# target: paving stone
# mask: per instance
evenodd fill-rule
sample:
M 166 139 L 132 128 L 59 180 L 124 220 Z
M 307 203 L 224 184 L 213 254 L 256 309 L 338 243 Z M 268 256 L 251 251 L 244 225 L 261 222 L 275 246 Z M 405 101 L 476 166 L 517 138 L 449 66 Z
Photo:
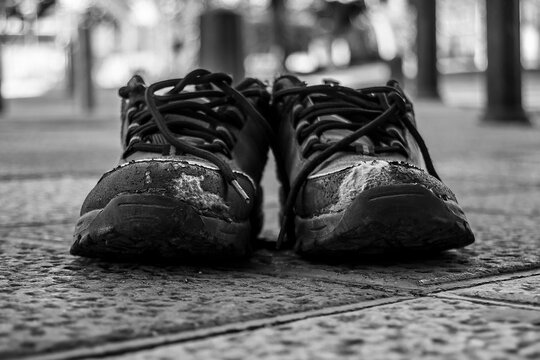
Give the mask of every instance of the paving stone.
M 242 359 L 246 358 L 261 359 L 357 359 L 361 358 L 378 359 L 539 359 L 540 352 L 540 311 L 535 311 L 480 304 L 464 301 L 428 298 L 424 298 L 337 315 L 308 319 L 273 327 L 264 328 L 252 331 L 220 336 L 147 350 L 108 359 Z
M 475 111 L 445 106 L 436 102 L 422 102 L 417 104 L 415 112 L 420 131 L 426 140 L 434 159 L 461 159 L 464 164 L 471 158 L 478 158 L 486 155 L 496 160 L 501 158 L 512 159 L 526 152 L 540 152 L 537 141 L 540 131 L 539 127 L 486 125 L 480 121 L 481 109 Z
M 465 162 L 462 158 L 454 158 L 436 162 L 435 165 L 441 176 L 444 182 L 450 179 L 468 179 L 477 181 L 478 185 L 491 186 L 493 182 L 498 183 L 515 183 L 514 182 L 538 186 L 540 182 L 540 174 L 539 163 L 530 160 L 529 158 L 540 157 L 540 151 L 535 153 L 525 154 L 520 158 L 516 159 L 488 159 L 484 156 L 473 158 L 467 157 Z
M 395 290 L 380 291 L 367 286 L 357 286 L 334 284 L 318 279 L 298 277 L 293 278 L 273 277 L 239 271 L 189 266 L 160 266 L 125 264 L 113 264 L 76 258 L 67 254 L 67 250 L 28 243 L 0 241 L 0 351 L 0 358 L 18 355 L 70 349 L 80 347 L 191 330 L 223 324 L 298 312 L 337 305 L 355 303 L 396 295 Z
M 444 180 L 450 184 L 454 180 L 468 179 L 477 180 L 480 189 L 503 183 L 517 183 L 540 186 L 540 148 L 538 142 L 540 131 L 539 127 L 493 126 L 488 126 L 480 121 L 481 111 L 474 111 L 442 106 L 435 102 L 419 102 L 416 107 L 416 111 L 419 129 L 427 144 L 436 167 Z
M 451 288 L 455 282 L 495 275 L 540 268 L 540 236 L 536 219 L 527 217 L 509 217 L 502 215 L 491 215 L 471 213 L 469 218 L 477 239 L 474 244 L 466 248 L 450 251 L 429 257 L 360 259 L 343 263 L 306 261 L 290 251 L 278 252 L 267 250 L 258 250 L 251 261 L 238 265 L 236 270 L 249 273 L 276 276 L 319 278 L 331 281 L 345 282 L 355 284 L 371 284 L 382 288 L 391 287 L 398 287 L 423 291 L 430 291 L 434 288 Z M 54 244 L 61 251 L 67 251 L 72 241 L 72 224 L 59 224 L 39 227 L 33 226 L 6 228 L 0 230 L 0 237 L 16 243 L 22 242 L 32 246 L 42 243 Z M 270 240 L 275 239 L 277 232 L 277 225 L 262 233 Z
M 441 175 L 444 182 L 456 195 L 460 204 L 470 196 L 479 196 L 496 194 L 502 194 L 507 192 L 514 193 L 533 191 L 538 191 L 540 188 L 540 173 L 533 178 L 527 179 L 522 177 L 518 178 L 505 176 L 494 176 L 490 174 L 479 176 L 474 175 L 468 176 L 464 174 L 460 174 L 456 171 L 453 176 L 447 176 Z
M 279 252 L 264 250 L 257 251 L 252 261 L 238 265 L 237 271 L 279 276 L 321 278 L 331 281 L 347 282 L 355 284 L 370 284 L 385 287 L 391 286 L 430 291 L 434 287 L 452 286 L 455 282 L 488 276 L 540 268 L 540 236 L 536 219 L 527 217 L 509 217 L 501 215 L 489 215 L 472 213 L 468 215 L 477 240 L 474 244 L 463 249 L 450 251 L 429 257 L 360 259 L 343 263 L 336 262 L 308 261 L 300 258 L 291 251 Z M 13 242 L 25 242 L 31 245 L 43 242 L 54 244 L 62 251 L 67 251 L 72 241 L 72 224 L 7 228 L 0 230 L 0 236 Z M 277 234 L 277 226 L 262 233 L 270 239 L 274 239 Z
M 452 288 L 457 281 L 538 268 L 540 260 L 537 218 L 540 181 L 539 128 L 481 127 L 474 113 L 421 103 L 417 108 L 421 128 L 443 179 L 447 179 L 468 211 L 477 242 L 474 246 L 425 259 L 393 259 L 363 260 L 347 264 L 314 263 L 300 259 L 290 252 L 259 251 L 252 261 L 238 266 L 205 268 L 116 264 L 77 259 L 67 255 L 73 226 L 83 199 L 104 170 L 108 170 L 118 155 L 117 122 L 112 125 L 53 123 L 19 122 L 7 131 L 0 131 L 1 148 L 0 197 L 3 205 L 0 214 L 0 357 L 60 350 L 202 328 L 214 325 L 372 299 L 401 293 L 393 289 L 401 287 L 420 292 L 440 287 Z M 384 346 L 385 333 L 392 339 L 403 335 L 404 353 L 430 336 L 422 332 L 422 325 L 449 315 L 466 320 L 457 328 L 447 327 L 451 337 L 433 338 L 433 344 L 449 342 L 447 350 L 460 349 L 474 357 L 481 347 L 508 346 L 515 356 L 539 357 L 538 338 L 530 335 L 530 323 L 520 323 L 523 317 L 528 321 L 535 317 L 521 310 L 437 299 L 439 312 L 426 313 L 422 308 L 435 303 L 421 303 L 420 308 L 408 313 L 398 304 L 390 314 L 369 310 L 375 325 L 370 331 L 381 339 L 373 346 Z M 274 240 L 277 233 L 277 184 L 271 171 L 265 177 L 267 220 L 264 236 Z M 333 349 L 332 344 L 326 350 L 315 334 L 299 343 L 312 345 L 311 354 L 322 356 Z M 80 174 L 94 171 L 96 176 L 29 179 L 21 178 L 43 174 Z M 409 321 L 402 333 L 392 333 L 395 324 L 391 322 L 395 313 Z M 493 331 L 473 327 L 481 320 L 466 317 L 475 312 L 485 316 Z M 334 338 L 363 328 L 351 320 L 351 328 L 336 327 Z M 259 338 L 259 348 L 248 355 L 272 354 L 274 347 L 266 348 Z M 337 347 L 344 357 L 355 341 Z M 493 343 L 482 338 L 485 332 L 493 335 Z M 500 290 L 496 299 L 505 300 L 506 292 Z M 500 341 L 496 328 L 508 335 Z M 492 297 L 492 290 L 486 289 L 484 293 Z M 469 329 L 475 335 L 468 341 Z M 450 352 L 449 358 L 462 358 Z M 429 356 L 431 350 L 426 350 L 422 356 Z M 28 135 L 30 130 L 41 136 Z M 22 180 L 5 181 L 14 177 Z
M 525 215 L 537 217 L 540 215 L 540 188 L 535 189 L 518 189 L 495 194 L 488 194 L 477 196 L 471 194 L 463 198 L 460 202 L 466 212 L 482 212 L 506 214 L 513 216 Z
M 2 199 L 2 208 L 0 212 L 0 225 L 27 223 L 43 223 L 47 224 L 62 221 L 70 221 L 74 223 L 78 216 L 80 208 L 86 195 L 95 184 L 99 178 L 80 178 L 66 177 L 58 179 L 40 179 L 9 181 L 0 181 L 0 199 Z
M 365 258 L 345 263 L 314 262 L 301 259 L 291 252 L 279 253 L 269 251 L 258 255 L 261 259 L 257 258 L 253 261 L 261 261 L 261 266 L 257 271 L 272 274 L 297 274 L 352 282 L 378 284 L 382 286 L 395 286 L 421 290 L 449 286 L 454 282 L 511 272 L 540 268 L 540 236 L 537 219 L 530 217 L 524 217 L 470 213 L 468 217 L 477 241 L 468 247 L 428 257 Z M 278 231 L 275 227 L 274 232 L 268 230 L 265 236 L 275 236 Z
M 540 311 L 540 276 L 532 276 L 524 278 L 502 281 L 481 285 L 465 289 L 453 291 L 448 293 L 464 296 L 494 300 L 538 306 Z
M 71 246 L 74 227 L 75 223 L 70 221 L 66 223 L 48 225 L 13 226 L 0 227 L 0 239 L 7 239 L 18 242 L 35 243 L 45 243 L 50 246 L 55 245 L 61 247 L 66 247 Z
M 120 155 L 119 127 L 118 114 L 97 119 L 87 118 L 83 116 L 66 117 L 55 113 L 43 114 L 43 109 L 33 111 L 32 117 L 38 118 L 34 120 L 22 119 L 2 119 L 0 126 L 0 178 L 31 176 L 48 174 L 53 175 L 61 174 L 68 175 L 74 175 L 82 173 L 92 173 L 99 177 L 103 172 L 112 168 L 118 160 Z M 43 118 L 44 115 L 52 119 Z M 114 107 L 115 111 L 120 108 Z

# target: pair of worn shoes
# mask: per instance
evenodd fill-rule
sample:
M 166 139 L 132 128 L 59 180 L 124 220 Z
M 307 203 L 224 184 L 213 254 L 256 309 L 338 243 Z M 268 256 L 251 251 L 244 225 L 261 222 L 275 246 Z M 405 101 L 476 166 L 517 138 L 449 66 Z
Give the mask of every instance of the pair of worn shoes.
M 120 260 L 158 258 L 173 260 L 209 258 L 233 259 L 249 256 L 262 225 L 262 189 L 260 183 L 270 147 L 274 151 L 282 192 L 281 230 L 277 243 L 278 247 L 293 246 L 298 253 L 310 256 L 355 256 L 404 252 L 430 252 L 465 246 L 475 241 L 468 222 L 452 191 L 440 181 L 424 143 L 416 128 L 412 104 L 395 81 L 383 86 L 354 90 L 330 81 L 309 87 L 291 74 L 277 78 L 270 93 L 261 81 L 249 77 L 233 88 L 230 76 L 199 69 L 180 79 L 172 79 L 146 86 L 141 77 L 135 76 L 119 92 L 122 99 L 122 157 L 119 166 L 104 174 L 82 205 L 81 216 L 76 226 L 71 254 Z

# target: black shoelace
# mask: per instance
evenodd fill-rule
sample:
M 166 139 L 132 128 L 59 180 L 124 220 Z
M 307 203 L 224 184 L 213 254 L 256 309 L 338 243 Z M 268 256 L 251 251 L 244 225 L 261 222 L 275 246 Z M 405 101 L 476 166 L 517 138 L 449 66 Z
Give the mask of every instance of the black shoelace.
M 428 173 L 440 180 L 434 167 L 426 145 L 414 124 L 406 116 L 407 112 L 412 112 L 412 106 L 397 83 L 393 81 L 384 86 L 368 88 L 357 90 L 337 85 L 320 85 L 290 88 L 274 92 L 274 104 L 282 101 L 284 108 L 282 113 L 287 113 L 292 110 L 294 105 L 299 103 L 309 96 L 316 98 L 316 102 L 299 111 L 293 111 L 294 124 L 299 142 L 306 144 L 302 149 L 303 156 L 307 157 L 318 151 L 313 157 L 309 159 L 293 181 L 289 189 L 283 211 L 283 217 L 277 243 L 279 249 L 284 243 L 286 235 L 291 240 L 294 236 L 294 207 L 298 194 L 311 172 L 324 161 L 339 152 L 356 152 L 360 151 L 352 143 L 364 136 L 368 136 L 381 142 L 391 144 L 378 146 L 373 149 L 373 153 L 398 152 L 408 154 L 402 138 L 397 132 L 389 132 L 384 128 L 392 123 L 403 126 L 409 131 L 420 148 Z M 347 129 L 353 132 L 337 141 L 330 144 L 318 141 L 322 132 L 331 129 Z M 312 120 L 325 115 L 336 115 L 345 117 L 350 121 L 344 122 L 328 120 L 316 122 Z M 290 246 L 295 245 L 290 241 Z
M 161 81 L 148 86 L 144 92 L 144 98 L 133 104 L 135 110 L 128 114 L 130 121 L 126 138 L 129 142 L 124 153 L 124 157 L 135 151 L 161 152 L 165 155 L 174 154 L 190 154 L 209 161 L 216 165 L 221 172 L 225 183 L 230 184 L 246 203 L 250 202 L 249 196 L 239 183 L 236 175 L 226 161 L 219 157 L 216 153 L 221 153 L 230 158 L 230 151 L 237 140 L 225 124 L 240 128 L 244 125 L 241 118 L 232 107 L 242 112 L 245 119 L 253 118 L 271 131 L 268 123 L 246 97 L 261 96 L 264 86 L 259 80 L 248 78 L 235 88 L 231 86 L 233 78 L 223 73 L 212 73 L 206 70 L 200 69 L 191 72 L 181 79 L 173 79 Z M 163 137 L 168 144 L 160 145 L 144 142 L 145 137 L 156 133 Z M 193 143 L 180 139 L 178 135 L 201 139 L 200 143 Z M 203 121 L 210 126 L 205 126 L 189 121 L 182 120 L 182 116 Z M 129 98 L 129 87 L 123 87 L 119 92 L 122 97 Z M 191 85 L 198 87 L 199 91 L 184 91 L 185 87 Z M 169 87 L 173 88 L 163 94 L 157 94 L 158 91 Z M 256 83 L 262 87 L 252 87 Z M 175 117 L 166 115 L 180 115 Z

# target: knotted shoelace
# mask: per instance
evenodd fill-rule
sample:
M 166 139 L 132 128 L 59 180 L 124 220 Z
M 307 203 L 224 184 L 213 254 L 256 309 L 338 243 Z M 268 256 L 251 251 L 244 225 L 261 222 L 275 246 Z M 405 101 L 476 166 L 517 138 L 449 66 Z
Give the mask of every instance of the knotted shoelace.
M 351 145 L 361 137 L 368 136 L 376 144 L 381 144 L 372 148 L 373 154 L 378 153 L 398 152 L 408 156 L 406 143 L 398 131 L 388 131 L 393 127 L 400 126 L 408 130 L 419 147 L 429 174 L 440 180 L 430 156 L 426 145 L 415 126 L 407 116 L 407 112 L 412 112 L 412 106 L 397 83 L 393 80 L 385 86 L 367 88 L 356 90 L 335 84 L 329 85 L 300 86 L 276 91 L 273 95 L 274 104 L 282 102 L 284 107 L 282 113 L 293 111 L 293 123 L 299 143 L 304 143 L 301 150 L 304 157 L 312 156 L 300 171 L 289 187 L 286 201 L 284 206 L 281 227 L 277 242 L 277 249 L 284 244 L 286 235 L 289 240 L 294 238 L 294 205 L 301 189 L 311 172 L 323 162 L 338 152 L 359 152 L 358 146 Z M 346 129 L 353 132 L 337 141 L 328 144 L 320 141 L 321 133 L 331 129 Z M 293 107 L 305 100 L 309 96 L 314 103 L 296 112 Z M 327 115 L 335 115 L 346 118 L 346 122 L 319 117 Z M 287 245 L 294 246 L 293 242 L 289 241 Z
M 249 196 L 239 183 L 236 175 L 226 161 L 216 154 L 220 153 L 231 159 L 231 151 L 236 141 L 234 134 L 229 130 L 228 126 L 242 127 L 244 122 L 235 109 L 239 110 L 245 119 L 253 119 L 260 122 L 271 133 L 270 126 L 264 118 L 255 108 L 247 98 L 255 96 L 263 96 L 265 85 L 258 80 L 249 78 L 240 83 L 235 89 L 231 86 L 233 78 L 223 73 L 212 73 L 206 70 L 199 69 L 191 72 L 183 78 L 160 81 L 148 86 L 144 91 L 144 97 L 135 101 L 126 113 L 130 121 L 126 138 L 128 142 L 123 158 L 136 151 L 160 152 L 165 155 L 190 154 L 206 160 L 216 165 L 221 172 L 225 183 L 230 184 L 246 203 L 250 202 Z M 153 133 L 163 137 L 168 144 L 155 144 L 143 140 Z M 119 89 L 120 96 L 130 98 L 130 86 Z M 186 86 L 195 85 L 199 91 L 185 91 Z M 201 120 L 205 125 L 183 119 L 182 116 L 189 119 Z M 162 95 L 156 93 L 169 87 L 173 87 Z M 187 136 L 193 141 L 187 141 L 181 138 Z M 261 87 L 252 87 L 256 83 Z M 195 143 L 193 139 L 201 139 Z

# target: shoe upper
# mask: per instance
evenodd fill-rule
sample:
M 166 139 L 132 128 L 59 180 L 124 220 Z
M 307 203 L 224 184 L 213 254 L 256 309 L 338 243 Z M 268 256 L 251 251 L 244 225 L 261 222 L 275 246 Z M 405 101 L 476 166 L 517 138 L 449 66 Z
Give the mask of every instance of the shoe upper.
M 285 214 L 289 217 L 292 207 L 297 216 L 312 217 L 320 214 L 345 210 L 360 192 L 379 186 L 403 184 L 421 184 L 442 199 L 456 201 L 454 194 L 439 180 L 426 147 L 416 128 L 412 104 L 396 82 L 390 82 L 385 86 L 354 90 L 330 81 L 320 85 L 308 86 L 292 75 L 287 75 L 276 79 L 273 89 L 273 117 L 281 120 L 274 124 L 276 133 L 276 145 L 274 151 L 279 165 L 278 174 L 288 196 L 289 203 L 285 205 Z
M 246 79 L 234 88 L 230 86 L 231 78 L 225 74 L 209 72 L 205 70 L 195 70 L 182 79 L 171 79 L 147 86 L 140 76 L 135 76 L 119 92 L 122 99 L 121 116 L 121 138 L 123 153 L 118 166 L 104 175 L 87 197 L 81 209 L 82 214 L 92 210 L 102 208 L 115 196 L 122 193 L 154 193 L 174 197 L 193 205 L 200 212 L 227 219 L 244 220 L 249 216 L 259 200 L 259 184 L 266 161 L 272 131 L 263 116 L 268 110 L 269 95 L 264 84 L 254 79 Z

